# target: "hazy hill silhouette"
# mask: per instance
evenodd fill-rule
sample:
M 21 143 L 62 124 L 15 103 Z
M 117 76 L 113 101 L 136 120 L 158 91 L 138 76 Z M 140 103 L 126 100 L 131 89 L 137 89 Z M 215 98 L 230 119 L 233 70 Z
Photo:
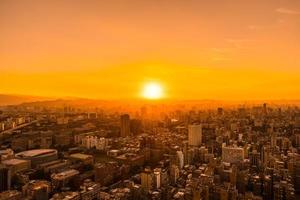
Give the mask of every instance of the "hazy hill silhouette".
M 25 95 L 16 95 L 4 94 L 0 94 L 0 106 L 9 105 L 14 105 L 29 102 L 44 101 L 48 100 L 52 100 L 53 98 L 42 97 Z

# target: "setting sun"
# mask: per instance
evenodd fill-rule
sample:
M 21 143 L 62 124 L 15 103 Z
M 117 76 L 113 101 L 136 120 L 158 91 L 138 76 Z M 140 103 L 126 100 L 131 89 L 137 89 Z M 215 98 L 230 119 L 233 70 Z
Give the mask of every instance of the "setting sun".
M 163 97 L 163 90 L 161 85 L 157 83 L 148 83 L 144 85 L 143 90 L 143 97 L 149 99 L 159 99 Z

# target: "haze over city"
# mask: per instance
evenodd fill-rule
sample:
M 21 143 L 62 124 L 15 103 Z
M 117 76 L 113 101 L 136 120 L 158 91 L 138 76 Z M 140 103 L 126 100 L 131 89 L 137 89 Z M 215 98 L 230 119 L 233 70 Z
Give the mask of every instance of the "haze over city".
M 0 200 L 296 200 L 300 198 L 300 0 L 0 0 Z

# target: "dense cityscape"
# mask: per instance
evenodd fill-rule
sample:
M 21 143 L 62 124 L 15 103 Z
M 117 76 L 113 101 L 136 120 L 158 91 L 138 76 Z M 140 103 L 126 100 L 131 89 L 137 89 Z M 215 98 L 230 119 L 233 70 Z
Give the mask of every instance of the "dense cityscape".
M 300 200 L 300 0 L 0 0 L 0 200 Z
M 209 108 L 193 106 L 189 108 L 183 105 L 164 110 L 164 105 L 144 105 L 134 111 L 123 112 L 122 109 L 82 108 L 69 105 L 57 106 L 27 105 L 5 106 L 1 108 L 0 117 L 1 155 L 0 176 L 0 200 L 49 200 L 94 200 L 98 199 L 147 200 L 165 199 L 194 200 L 297 200 L 300 190 L 300 108 L 292 105 L 271 105 L 265 104 Z

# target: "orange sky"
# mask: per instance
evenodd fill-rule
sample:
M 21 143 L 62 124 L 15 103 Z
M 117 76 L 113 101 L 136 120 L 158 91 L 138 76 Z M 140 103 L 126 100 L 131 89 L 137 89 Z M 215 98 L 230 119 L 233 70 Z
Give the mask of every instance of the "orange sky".
M 150 81 L 162 83 L 168 98 L 187 99 L 300 99 L 300 0 L 253 0 L 249 1 L 233 0 L 153 0 L 149 1 L 133 0 L 27 0 L 1 0 L 0 5 L 0 93 L 39 95 L 44 96 L 71 96 L 110 99 L 119 99 L 140 97 L 142 85 Z

